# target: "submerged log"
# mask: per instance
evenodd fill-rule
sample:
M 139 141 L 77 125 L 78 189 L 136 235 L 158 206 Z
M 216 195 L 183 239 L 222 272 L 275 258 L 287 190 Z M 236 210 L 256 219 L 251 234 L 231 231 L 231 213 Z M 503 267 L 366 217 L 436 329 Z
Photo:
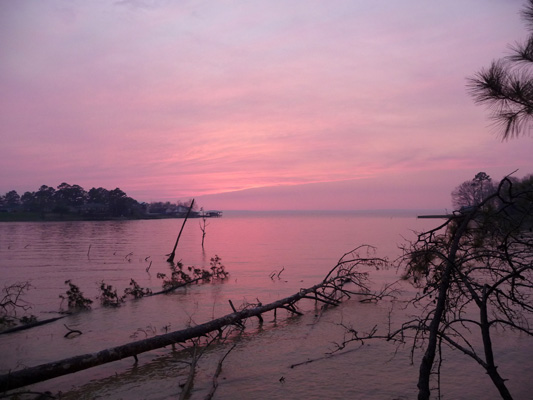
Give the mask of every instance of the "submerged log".
M 321 283 L 300 291 L 290 296 L 271 303 L 241 310 L 193 327 L 145 339 L 93 353 L 85 354 L 8 373 L 0 376 L 0 391 L 4 392 L 39 382 L 51 379 L 129 357 L 135 357 L 141 353 L 200 337 L 228 326 L 238 324 L 251 317 L 257 317 L 264 313 L 281 308 L 300 314 L 295 308 L 295 303 L 304 298 L 311 299 L 330 305 L 340 304 L 340 298 L 355 293 L 345 289 L 344 285 L 349 281 L 353 283 L 365 294 L 371 295 L 364 284 L 366 274 L 356 271 L 356 267 L 361 264 L 374 265 L 385 262 L 383 260 L 358 258 L 354 260 L 346 260 L 342 258 L 336 266 Z M 332 276 L 333 270 L 337 273 Z
M 51 318 L 46 320 L 36 321 L 31 323 L 19 325 L 12 328 L 1 331 L 0 330 L 0 335 L 5 334 L 16 332 L 23 330 L 25 330 L 39 326 L 54 322 L 58 320 L 62 319 L 66 317 L 66 315 L 63 315 L 63 316 Z
M 259 315 L 268 311 L 294 303 L 320 287 L 320 284 L 291 296 L 266 305 L 235 312 L 200 325 L 138 341 L 93 353 L 76 356 L 58 361 L 24 369 L 0 376 L 0 391 L 7 391 L 31 384 L 68 374 L 129 357 L 133 357 L 141 353 L 192 339 L 223 328 L 229 325 L 236 324 L 250 317 Z

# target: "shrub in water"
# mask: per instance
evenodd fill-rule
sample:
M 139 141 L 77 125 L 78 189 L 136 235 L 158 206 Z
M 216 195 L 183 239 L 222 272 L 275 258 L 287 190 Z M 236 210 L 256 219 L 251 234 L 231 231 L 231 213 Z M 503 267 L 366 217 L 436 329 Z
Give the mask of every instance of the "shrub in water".
M 130 287 L 125 289 L 124 291 L 125 295 L 130 295 L 137 299 L 141 298 L 145 296 L 148 296 L 152 294 L 152 291 L 148 288 L 143 288 L 139 286 L 137 282 L 133 279 L 131 279 L 130 283 Z
M 126 295 L 119 297 L 116 289 L 114 289 L 112 285 L 108 285 L 103 280 L 100 285 L 100 291 L 101 293 L 99 297 L 102 305 L 108 307 L 118 307 L 125 299 Z
M 84 297 L 78 286 L 72 283 L 70 279 L 64 282 L 69 285 L 69 289 L 67 290 L 66 295 L 60 295 L 59 297 L 64 300 L 68 300 L 68 307 L 75 309 L 90 309 L 93 302 L 92 300 Z
M 204 268 L 197 268 L 193 266 L 186 267 L 189 273 L 183 271 L 183 264 L 179 262 L 170 266 L 172 276 L 168 277 L 163 273 L 158 273 L 157 277 L 163 280 L 163 287 L 166 289 L 181 286 L 188 283 L 197 282 L 207 283 L 215 279 L 226 279 L 229 273 L 225 271 L 225 267 L 221 263 L 221 258 L 217 255 L 209 260 L 211 266 L 209 270 Z

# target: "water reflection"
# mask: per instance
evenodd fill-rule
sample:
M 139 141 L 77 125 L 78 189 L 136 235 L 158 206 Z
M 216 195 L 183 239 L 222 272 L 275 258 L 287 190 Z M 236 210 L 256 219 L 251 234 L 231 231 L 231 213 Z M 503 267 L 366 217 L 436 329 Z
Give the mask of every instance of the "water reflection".
M 98 284 L 103 280 L 123 292 L 132 277 L 143 287 L 160 290 L 162 281 L 156 277 L 158 272 L 169 273 L 166 255 L 172 250 L 182 220 L 29 223 L 0 223 L 0 280 L 3 285 L 30 279 L 34 288 L 26 297 L 33 305 L 32 313 L 43 319 L 53 316 L 60 306 L 59 295 L 66 292 L 65 280 L 70 279 L 80 287 L 86 296 L 96 300 L 94 311 L 69 316 L 66 320 L 17 334 L 0 337 L 0 350 L 3 356 L 2 372 L 25 365 L 30 366 L 130 342 L 134 333 L 151 325 L 160 333 L 165 325 L 174 330 L 181 329 L 191 322 L 199 323 L 231 312 L 228 299 L 237 304 L 260 301 L 266 303 L 292 294 L 321 280 L 343 254 L 363 243 L 377 246 L 380 255 L 395 258 L 403 238 L 414 238 L 413 233 L 432 226 L 433 221 L 419 220 L 412 217 L 371 217 L 349 214 L 327 215 L 228 215 L 210 221 L 203 250 L 201 244 L 201 230 L 194 219 L 185 226 L 175 257 L 186 265 L 208 267 L 210 258 L 217 254 L 231 275 L 223 284 L 198 285 L 167 295 L 132 301 L 115 310 L 98 307 Z M 238 346 L 225 363 L 223 378 L 217 393 L 218 398 L 375 398 L 414 398 L 417 368 L 410 365 L 409 348 L 401 349 L 393 359 L 395 347 L 389 343 L 374 342 L 344 354 L 294 368 L 289 366 L 306 360 L 322 357 L 343 334 L 339 321 L 351 321 L 363 330 L 387 320 L 391 303 L 365 305 L 352 301 L 316 317 L 313 302 L 305 303 L 307 313 L 304 317 L 273 320 L 268 315 L 263 326 L 252 325 L 238 340 Z M 140 355 L 138 366 L 128 359 L 40 384 L 36 388 L 65 391 L 65 398 L 140 398 L 171 398 L 177 394 L 187 372 L 185 353 L 174 353 L 168 348 Z M 451 354 L 447 364 L 447 392 L 451 398 L 488 398 L 485 375 L 463 358 Z M 214 368 L 225 348 L 221 345 L 210 350 L 200 365 L 194 395 L 199 398 L 209 389 Z M 531 365 L 533 350 L 513 352 L 517 338 L 507 343 L 502 340 L 503 349 L 523 365 Z M 527 394 L 528 383 L 519 376 L 511 382 L 518 394 Z M 64 324 L 82 331 L 82 335 L 68 340 L 63 337 L 66 332 Z M 394 271 L 379 271 L 376 285 L 393 278 Z M 285 267 L 281 279 L 270 279 L 271 272 Z M 457 370 L 466 371 L 459 378 Z

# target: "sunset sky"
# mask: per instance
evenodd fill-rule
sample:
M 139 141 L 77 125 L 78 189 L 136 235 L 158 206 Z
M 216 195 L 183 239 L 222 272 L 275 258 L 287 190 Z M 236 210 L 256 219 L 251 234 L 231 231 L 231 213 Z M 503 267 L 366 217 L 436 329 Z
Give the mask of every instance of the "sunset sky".
M 454 0 L 443 2 L 420 0 L 338 0 L 198 1 L 142 0 L 118 1 L 0 0 L 0 195 L 15 188 L 18 192 L 35 191 L 43 184 L 56 187 L 63 182 L 85 187 L 120 188 L 138 201 L 174 201 L 193 197 L 206 209 L 333 209 L 448 208 L 452 188 L 483 170 L 497 180 L 518 168 L 517 178 L 533 172 L 533 135 L 502 142 L 490 122 L 488 110 L 474 104 L 466 89 L 466 80 L 495 59 L 509 54 L 509 45 L 527 38 L 526 28 L 520 17 L 521 0 Z

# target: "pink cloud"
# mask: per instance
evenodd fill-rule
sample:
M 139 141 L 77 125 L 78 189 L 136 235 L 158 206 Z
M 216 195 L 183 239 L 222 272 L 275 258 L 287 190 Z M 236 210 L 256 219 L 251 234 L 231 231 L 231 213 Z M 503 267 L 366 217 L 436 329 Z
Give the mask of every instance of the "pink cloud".
M 253 189 L 235 194 L 243 208 L 263 204 L 254 193 L 275 193 L 282 198 L 306 196 L 317 199 L 314 207 L 325 206 L 326 190 L 351 193 L 351 182 L 356 182 L 358 200 L 347 204 L 377 205 L 372 193 L 396 204 L 389 177 L 416 176 L 421 193 L 434 184 L 433 193 L 448 193 L 454 181 L 491 167 L 496 175 L 515 168 L 530 169 L 531 138 L 522 138 L 519 143 L 501 143 L 489 132 L 486 111 L 474 106 L 465 89 L 465 78 L 504 52 L 506 44 L 520 38 L 524 30 L 517 15 L 520 5 L 509 6 L 508 2 L 455 1 L 430 5 L 418 0 L 395 3 L 372 3 L 360 1 L 310 2 L 217 3 L 206 6 L 193 2 L 62 3 L 54 0 L 47 2 L 9 4 L 0 17 L 0 80 L 3 90 L 0 94 L 0 193 L 13 189 L 35 191 L 40 184 L 76 183 L 85 186 L 119 187 L 140 200 L 170 199 Z M 405 192 L 416 193 L 416 182 L 401 180 Z M 364 181 L 373 191 L 360 191 Z M 374 201 L 360 200 L 362 193 Z M 384 188 L 371 186 L 383 182 Z

